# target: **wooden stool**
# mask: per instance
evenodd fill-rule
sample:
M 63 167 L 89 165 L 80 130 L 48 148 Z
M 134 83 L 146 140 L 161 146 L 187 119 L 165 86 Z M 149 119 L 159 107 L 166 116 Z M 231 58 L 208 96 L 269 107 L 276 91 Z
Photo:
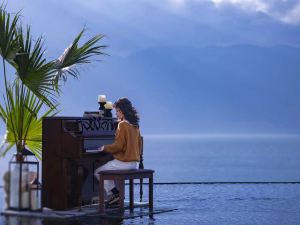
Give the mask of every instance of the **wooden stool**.
M 104 180 L 115 180 L 120 186 L 119 195 L 120 193 L 119 204 L 119 209 L 120 211 L 124 211 L 124 204 L 125 180 L 129 180 L 130 182 L 129 192 L 130 196 L 130 211 L 133 211 L 134 205 L 134 179 L 141 179 L 148 178 L 149 180 L 149 211 L 153 211 L 153 175 L 154 171 L 153 170 L 145 169 L 137 169 L 133 170 L 108 170 L 99 172 L 99 209 L 100 213 L 105 211 L 104 196 Z

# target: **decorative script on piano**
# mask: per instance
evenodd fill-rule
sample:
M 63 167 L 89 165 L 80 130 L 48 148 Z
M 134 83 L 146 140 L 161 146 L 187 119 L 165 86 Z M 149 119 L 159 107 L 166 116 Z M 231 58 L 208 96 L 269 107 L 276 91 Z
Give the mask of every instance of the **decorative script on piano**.
M 105 132 L 109 132 L 107 133 L 115 132 L 115 128 L 116 120 L 115 118 L 95 117 L 92 117 L 88 118 L 83 118 L 81 119 L 83 131 L 83 134 L 94 134 L 98 132 L 96 131 Z

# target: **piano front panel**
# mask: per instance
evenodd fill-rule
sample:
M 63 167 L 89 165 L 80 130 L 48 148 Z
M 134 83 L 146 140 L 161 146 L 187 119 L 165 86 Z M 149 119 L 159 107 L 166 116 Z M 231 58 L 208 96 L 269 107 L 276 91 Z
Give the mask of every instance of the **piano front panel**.
M 86 118 L 76 117 L 51 117 L 43 119 L 43 154 L 42 158 L 43 162 L 42 167 L 42 205 L 49 208 L 62 210 L 79 206 L 83 204 L 90 204 L 93 197 L 98 196 L 98 183 L 94 175 L 94 170 L 100 166 L 113 159 L 112 155 L 108 153 L 96 151 L 92 151 L 105 144 L 111 144 L 114 140 L 114 135 L 116 124 L 116 120 L 111 118 L 105 118 L 101 123 L 101 118 L 93 119 L 90 120 Z

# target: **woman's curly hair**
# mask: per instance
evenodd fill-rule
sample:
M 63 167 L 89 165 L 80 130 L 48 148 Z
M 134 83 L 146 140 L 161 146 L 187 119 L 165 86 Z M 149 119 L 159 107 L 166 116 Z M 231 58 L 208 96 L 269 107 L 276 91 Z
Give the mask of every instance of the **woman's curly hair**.
M 124 97 L 119 99 L 114 103 L 114 107 L 120 109 L 124 115 L 125 119 L 130 123 L 135 126 L 139 127 L 139 123 L 140 119 L 137 110 L 132 105 L 131 101 L 128 99 Z

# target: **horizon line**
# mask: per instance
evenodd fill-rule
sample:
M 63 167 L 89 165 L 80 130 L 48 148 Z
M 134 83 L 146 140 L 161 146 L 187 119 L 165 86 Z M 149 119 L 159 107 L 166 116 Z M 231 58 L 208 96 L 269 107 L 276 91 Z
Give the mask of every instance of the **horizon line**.
M 300 133 L 178 133 L 174 134 L 170 133 L 163 133 L 161 134 L 143 134 L 143 137 L 152 139 L 167 138 L 189 138 L 193 139 L 197 138 L 201 139 L 218 138 L 300 138 Z

